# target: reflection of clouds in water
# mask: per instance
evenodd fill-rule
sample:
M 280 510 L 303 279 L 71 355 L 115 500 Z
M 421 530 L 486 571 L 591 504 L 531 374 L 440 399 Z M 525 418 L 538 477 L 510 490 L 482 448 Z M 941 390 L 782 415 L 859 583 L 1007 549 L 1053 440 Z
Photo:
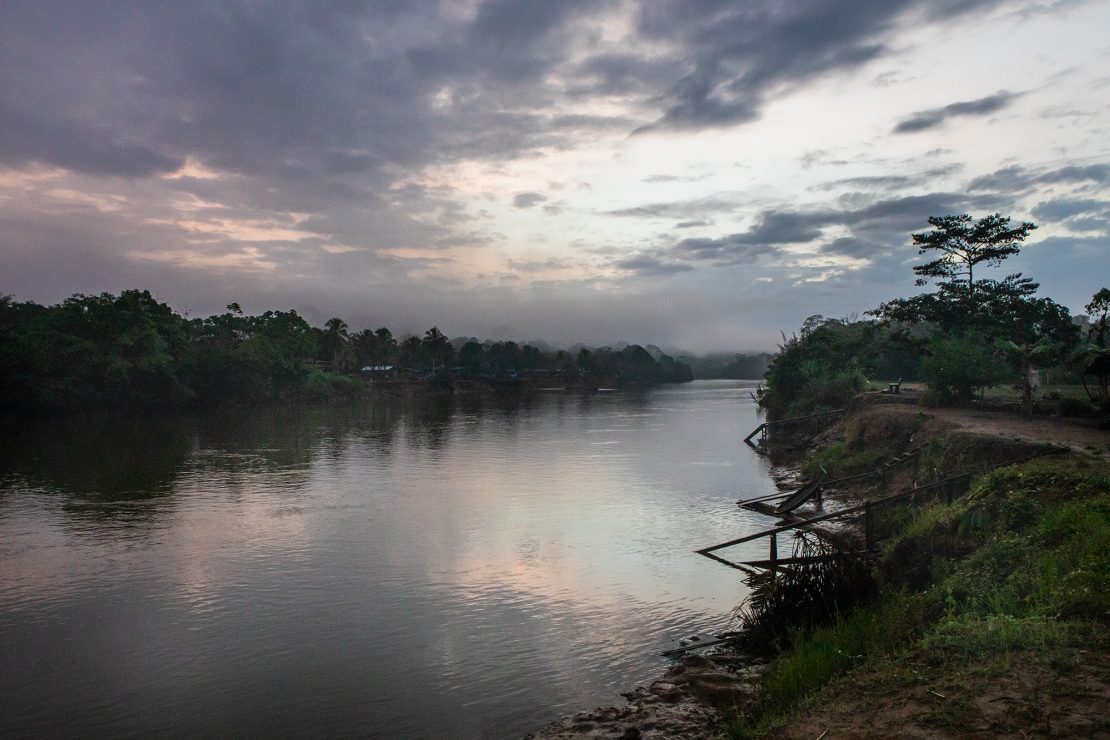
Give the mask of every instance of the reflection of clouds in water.
M 91 564 L 82 547 L 71 546 L 72 532 L 56 524 L 55 518 L 43 518 L 41 510 L 59 512 L 53 496 L 40 491 L 24 490 L 19 497 L 4 498 L 5 515 L 0 521 L 0 560 L 4 565 L 0 585 L 0 615 L 24 609 L 62 601 L 86 588 Z
M 226 471 L 199 473 L 179 483 L 174 493 L 181 501 L 165 550 L 173 565 L 166 570 L 175 583 L 178 594 L 196 615 L 202 617 L 221 606 L 223 599 L 251 581 L 262 581 L 307 560 L 314 535 L 310 505 L 306 505 L 308 479 L 304 476 L 267 478 L 257 474 L 243 479 Z M 297 504 L 290 503 L 290 496 L 296 497 Z
M 98 534 L 76 535 L 58 524 L 68 518 L 56 495 L 0 500 L 0 548 L 9 547 L 12 531 L 32 532 L 33 542 L 14 562 L 24 575 L 0 574 L 0 603 L 18 600 L 51 614 L 51 597 L 82 605 L 96 592 L 127 587 L 174 628 L 121 646 L 122 651 L 156 651 L 150 666 L 176 661 L 231 696 L 269 697 L 277 671 L 308 714 L 336 704 L 366 708 L 366 693 L 392 698 L 375 711 L 379 717 L 425 699 L 466 727 L 478 727 L 476 716 L 507 723 L 505 712 L 523 712 L 522 726 L 541 712 L 599 702 L 614 680 L 653 675 L 659 668 L 653 653 L 678 634 L 721 625 L 742 594 L 737 578 L 692 553 L 695 547 L 737 536 L 736 481 L 758 476 L 762 462 L 734 443 L 754 425 L 736 404 L 700 401 L 695 387 L 668 389 L 637 398 L 634 418 L 619 395 L 589 399 L 561 395 L 518 403 L 502 399 L 444 405 L 434 412 L 411 402 L 318 409 L 221 412 L 197 421 L 193 450 L 163 497 L 138 503 L 160 509 L 160 527 L 138 524 L 126 530 L 86 517 L 79 521 Z M 220 634 L 229 652 L 174 641 L 193 628 L 203 635 Z M 249 669 L 249 678 L 230 672 L 228 655 Z M 664 420 L 654 410 L 655 398 L 671 409 Z M 320 684 L 320 672 L 345 679 Z M 197 702 L 212 699 L 197 688 Z

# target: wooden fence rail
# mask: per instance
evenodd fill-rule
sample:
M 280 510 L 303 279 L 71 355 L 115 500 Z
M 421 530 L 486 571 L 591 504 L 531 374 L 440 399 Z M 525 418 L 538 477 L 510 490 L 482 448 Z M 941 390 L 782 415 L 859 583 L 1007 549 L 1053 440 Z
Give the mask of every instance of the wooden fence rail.
M 943 493 L 947 503 L 952 503 L 954 484 L 970 480 L 972 476 L 984 471 L 1019 464 L 1041 456 L 1068 452 L 1062 448 L 1055 448 L 1002 463 L 981 465 L 964 472 L 951 474 L 931 483 L 914 487 L 827 514 L 795 521 L 696 550 L 699 554 L 733 568 L 750 573 L 757 567 L 771 571 L 802 562 L 799 558 L 778 558 L 778 535 L 793 530 L 801 530 L 819 523 L 839 520 L 858 515 L 862 515 L 863 553 L 872 553 L 876 550 L 875 516 L 876 512 L 897 502 L 916 499 L 919 495 L 940 489 Z M 765 559 L 735 562 L 714 554 L 718 551 L 765 537 L 769 539 L 769 557 Z

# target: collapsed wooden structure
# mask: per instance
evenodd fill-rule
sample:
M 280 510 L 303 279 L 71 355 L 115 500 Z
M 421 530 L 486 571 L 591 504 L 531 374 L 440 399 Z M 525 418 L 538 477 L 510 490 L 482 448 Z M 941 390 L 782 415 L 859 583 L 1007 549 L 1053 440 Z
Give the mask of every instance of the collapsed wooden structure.
M 875 522 L 877 514 L 901 502 L 920 503 L 922 499 L 936 500 L 942 496 L 947 503 L 952 503 L 960 487 L 966 487 L 972 476 L 985 471 L 1022 463 L 1041 456 L 1067 452 L 1059 447 L 996 464 L 979 465 L 963 472 L 952 472 L 930 483 L 914 486 L 899 492 L 816 516 L 795 519 L 778 526 L 696 550 L 697 553 L 722 564 L 750 574 L 763 570 L 772 572 L 798 564 L 861 554 L 869 556 L 875 554 L 877 541 Z M 897 457 L 875 470 L 823 483 L 818 479 L 815 486 L 812 481 L 798 490 L 737 502 L 743 507 L 768 513 L 765 509 L 756 507 L 783 497 L 792 507 L 775 513 L 786 514 L 818 494 L 822 486 L 884 474 L 893 466 L 912 458 L 919 450 L 912 450 Z M 778 554 L 778 535 L 793 531 L 808 531 L 827 539 L 841 539 L 842 553 L 821 556 L 780 558 Z M 764 538 L 768 538 L 768 558 L 735 562 L 716 554 L 721 550 Z M 858 519 L 858 535 L 835 538 L 830 532 L 819 529 L 815 525 L 832 522 L 847 522 Z

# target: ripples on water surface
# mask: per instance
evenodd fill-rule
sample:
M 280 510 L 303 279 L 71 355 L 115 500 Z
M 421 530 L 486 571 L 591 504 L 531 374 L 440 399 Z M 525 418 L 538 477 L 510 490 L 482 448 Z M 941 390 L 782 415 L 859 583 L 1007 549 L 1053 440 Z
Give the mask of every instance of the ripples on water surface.
M 736 498 L 771 492 L 765 463 L 741 443 L 757 422 L 748 383 L 716 381 L 635 393 L 551 394 L 522 399 L 442 399 L 289 409 L 242 410 L 105 423 L 56 422 L 0 435 L 0 735 L 362 735 L 386 737 L 512 737 L 569 712 L 621 700 L 617 692 L 656 677 L 666 665 L 657 654 L 683 635 L 722 628 L 744 592 L 736 572 L 693 554 L 695 548 L 750 532 L 766 521 L 733 505 Z

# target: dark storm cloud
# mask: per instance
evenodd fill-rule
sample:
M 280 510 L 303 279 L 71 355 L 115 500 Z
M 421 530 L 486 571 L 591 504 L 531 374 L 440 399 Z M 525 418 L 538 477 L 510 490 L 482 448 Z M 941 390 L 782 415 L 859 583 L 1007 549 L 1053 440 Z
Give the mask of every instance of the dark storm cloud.
M 639 255 L 625 259 L 616 261 L 614 265 L 619 268 L 645 277 L 665 277 L 681 272 L 685 272 L 695 269 L 690 265 L 681 262 L 665 261 L 649 255 Z
M 986 116 L 1001 110 L 1020 97 L 1022 93 L 1010 93 L 1006 91 L 1000 91 L 993 95 L 973 100 L 954 103 L 939 108 L 918 112 L 900 123 L 893 129 L 893 133 L 899 134 L 912 133 L 938 127 L 951 117 Z
M 834 217 L 824 212 L 798 212 L 764 211 L 750 230 L 717 238 L 687 238 L 680 241 L 672 248 L 672 253 L 677 256 L 726 264 L 754 261 L 760 257 L 781 255 L 781 246 L 811 242 L 821 236 L 821 228 L 830 223 Z
M 740 209 L 744 204 L 738 199 L 719 195 L 705 198 L 681 201 L 651 203 L 633 207 L 603 212 L 603 215 L 639 218 L 677 218 L 691 220 L 701 216 L 734 212 Z
M 821 246 L 822 253 L 857 258 L 867 258 L 874 257 L 890 249 L 890 245 L 885 245 L 852 237 L 838 237 Z
M 928 20 L 947 21 L 962 14 L 996 5 L 999 0 L 964 0 L 960 2 L 931 2 L 908 0 L 802 0 L 786 3 L 776 0 L 737 3 L 724 0 L 674 0 L 643 4 L 638 21 L 639 32 L 649 40 L 679 45 L 687 72 L 659 98 L 666 110 L 658 120 L 640 130 L 700 128 L 743 123 L 757 118 L 768 96 L 777 89 L 800 84 L 833 71 L 852 69 L 883 56 L 888 50 L 882 39 L 903 16 L 913 9 L 922 12 Z
M 1035 182 L 1048 184 L 1065 183 L 1069 184 L 1082 183 L 1110 184 L 1110 164 L 1103 163 L 1090 165 L 1070 165 L 1052 170 L 1037 177 Z
M 560 95 L 631 96 L 661 126 L 698 127 L 754 118 L 772 88 L 864 62 L 884 49 L 877 39 L 905 12 L 918 8 L 936 20 L 992 3 L 985 1 L 935 5 L 921 0 L 723 3 L 672 2 L 643 4 L 635 19 L 636 34 L 664 49 L 645 54 L 604 52 L 572 62 L 572 47 L 591 45 L 595 31 L 585 24 L 617 6 L 611 1 L 481 3 L 474 14 L 450 2 L 322 5 L 291 3 L 269 8 L 246 2 L 114 5 L 6 2 L 0 18 L 0 161 L 14 165 L 36 161 L 81 172 L 139 177 L 175 170 L 189 155 L 208 166 L 258 179 L 241 185 L 241 197 L 261 206 L 318 212 L 338 199 L 384 212 L 387 191 L 400 172 L 459 157 L 514 157 L 541 147 L 568 147 L 591 131 L 632 130 L 637 123 L 624 117 L 555 114 Z M 546 82 L 555 70 L 570 80 L 562 93 Z
M 693 238 L 683 239 L 671 250 L 674 255 L 681 258 L 708 261 L 723 265 L 730 265 L 755 262 L 762 257 L 780 256 L 783 252 L 778 248 L 769 244 L 754 243 L 748 240 L 746 234 L 734 234 L 719 238 Z
M 1039 220 L 1056 221 L 1061 221 L 1079 216 L 1095 214 L 1103 214 L 1110 213 L 1110 201 L 1106 201 L 1090 199 L 1075 199 L 1061 198 L 1044 202 L 1036 206 L 1032 211 L 1033 217 Z
M 46 162 L 77 172 L 96 175 L 115 175 L 127 177 L 140 177 L 177 171 L 182 165 L 183 159 L 166 155 L 144 145 L 127 141 L 122 134 L 72 120 L 43 118 L 29 112 L 17 110 L 13 101 L 0 99 L 0 162 L 12 167 L 18 167 L 33 162 Z
M 1008 206 L 1012 203 L 1003 196 L 970 196 L 959 193 L 947 193 L 941 192 L 907 196 L 880 200 L 860 208 L 843 212 L 836 217 L 838 222 L 854 227 L 864 226 L 874 223 L 882 224 L 901 229 L 914 224 L 924 224 L 927 216 L 976 211 Z
M 510 112 L 508 108 L 543 110 L 552 100 L 537 80 L 564 61 L 577 22 L 609 6 L 603 2 L 485 3 L 469 21 L 449 3 L 319 5 L 311 3 L 264 7 L 251 3 L 213 2 L 170 5 L 4 4 L 0 26 L 0 160 L 10 164 L 37 161 L 83 172 L 142 176 L 177 169 L 188 154 L 218 169 L 267 178 L 294 193 L 334 194 L 334 184 L 358 176 L 349 197 L 359 198 L 358 186 L 378 192 L 396 174 L 395 167 L 415 168 L 439 158 L 463 155 L 510 156 L 538 145 L 566 142 L 574 133 L 603 128 L 630 128 L 634 123 L 616 118 Z
M 507 263 L 510 268 L 516 270 L 523 272 L 536 272 L 571 269 L 577 266 L 572 260 L 561 258 L 550 258 L 543 260 L 520 260 L 510 259 Z
M 732 239 L 739 243 L 758 245 L 787 244 L 805 243 L 812 241 L 820 235 L 820 226 L 827 221 L 827 215 L 820 213 L 809 214 L 803 213 L 775 211 L 765 211 L 760 216 L 755 226 L 746 233 L 732 235 Z
M 706 178 L 708 175 L 702 175 L 684 176 L 665 174 L 657 174 L 643 178 L 642 182 L 651 184 L 656 183 L 689 182 L 697 182 Z
M 1095 232 L 1110 245 L 1110 200 L 1062 197 L 1041 203 L 1031 210 L 1033 216 L 1039 223 L 1060 224 L 1072 232 Z
M 1011 165 L 1000 169 L 992 173 L 978 176 L 969 181 L 967 188 L 974 191 L 999 191 L 1020 192 L 1028 189 L 1032 184 L 1032 179 L 1025 167 L 1018 165 Z
M 989 174 L 973 178 L 968 184 L 968 190 L 992 190 L 1012 192 L 1025 192 L 1039 185 L 1063 185 L 1100 186 L 1110 184 L 1110 164 L 1097 163 L 1088 165 L 1068 165 L 1052 169 L 1032 168 L 1019 165 L 1011 165 Z
M 601 53 L 583 60 L 574 70 L 575 78 L 570 90 L 571 94 L 579 97 L 625 95 L 655 96 L 659 89 L 673 83 L 675 79 L 675 59 L 666 57 L 647 57 L 630 54 Z
M 823 191 L 842 191 L 846 189 L 856 188 L 870 190 L 887 190 L 904 189 L 926 185 L 932 180 L 950 175 L 960 170 L 963 166 L 959 164 L 950 164 L 942 166 L 930 168 L 918 174 L 908 175 L 881 175 L 841 178 L 813 186 L 812 190 Z
M 535 192 L 523 192 L 514 196 L 512 203 L 513 207 L 518 208 L 527 208 L 547 200 L 546 196 Z
M 927 227 L 926 216 L 996 209 L 1004 201 L 997 196 L 969 196 L 953 193 L 931 193 L 878 200 L 864 198 L 862 203 L 854 207 L 828 208 L 803 211 L 763 210 L 750 230 L 716 238 L 688 238 L 680 240 L 669 251 L 679 259 L 693 259 L 724 265 L 751 262 L 766 256 L 784 257 L 784 247 L 815 243 L 821 253 L 853 257 L 878 257 L 908 242 L 908 234 Z M 823 241 L 826 228 L 847 229 L 851 234 Z
M 889 189 L 901 189 L 919 183 L 921 178 L 898 175 L 884 175 L 882 176 L 864 176 L 839 179 L 820 184 L 812 189 L 824 191 L 840 190 L 846 188 Z

